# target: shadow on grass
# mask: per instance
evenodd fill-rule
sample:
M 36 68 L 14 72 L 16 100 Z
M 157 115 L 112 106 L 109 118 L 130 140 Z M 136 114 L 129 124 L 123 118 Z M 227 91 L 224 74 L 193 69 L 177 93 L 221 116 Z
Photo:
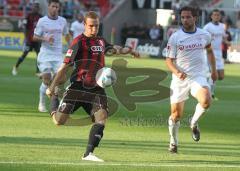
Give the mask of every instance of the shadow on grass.
M 223 156 L 240 157 L 239 143 L 234 143 L 230 145 L 225 143 L 204 143 L 198 144 L 184 143 L 184 145 L 180 145 L 179 154 L 188 155 L 204 155 Z M 21 137 L 10 137 L 2 136 L 0 139 L 0 144 L 5 144 L 28 145 L 47 145 L 52 146 L 50 145 L 59 146 L 74 146 L 78 147 L 80 143 L 81 144 L 87 144 L 87 139 L 83 139 L 55 138 L 43 138 Z M 160 151 L 166 151 L 168 147 L 168 142 L 164 141 L 158 142 L 160 141 L 127 141 L 112 139 L 103 139 L 102 144 L 102 148 L 117 149 L 139 150 Z

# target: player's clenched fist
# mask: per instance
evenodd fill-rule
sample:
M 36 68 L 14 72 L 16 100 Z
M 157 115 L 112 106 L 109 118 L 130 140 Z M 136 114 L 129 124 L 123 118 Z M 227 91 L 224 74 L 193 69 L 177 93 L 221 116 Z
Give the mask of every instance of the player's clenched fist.
M 48 89 L 47 87 L 46 94 L 49 98 L 50 97 L 52 96 L 52 93 L 49 87 Z

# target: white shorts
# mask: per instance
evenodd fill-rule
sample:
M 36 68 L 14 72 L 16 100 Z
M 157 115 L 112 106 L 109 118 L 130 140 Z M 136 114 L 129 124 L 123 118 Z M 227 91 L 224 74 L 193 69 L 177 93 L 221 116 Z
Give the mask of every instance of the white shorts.
M 189 91 L 193 97 L 196 97 L 196 95 L 199 90 L 200 89 L 207 86 L 210 91 L 210 87 L 208 81 L 207 83 L 207 78 L 202 76 L 198 76 L 198 77 L 192 79 L 188 79 L 188 78 L 182 81 L 178 79 L 173 79 L 171 83 L 170 90 L 171 88 L 170 99 L 171 104 L 176 103 L 178 103 L 187 100 L 189 97 Z
M 222 56 L 224 56 L 222 54 L 222 50 L 220 49 L 221 50 L 217 49 L 213 49 L 214 54 L 216 63 L 216 69 L 219 70 L 223 70 L 224 68 L 224 60 Z
M 63 62 L 63 57 L 61 53 L 55 53 L 55 54 L 52 52 L 48 52 L 44 50 L 41 49 L 40 53 L 38 55 L 37 61 L 38 67 L 41 73 L 50 73 L 55 74 L 60 67 Z
M 216 69 L 219 70 L 224 70 L 224 59 L 220 57 L 216 57 Z
M 49 61 L 39 62 L 38 60 L 38 67 L 41 73 L 51 73 L 55 74 L 58 70 L 62 64 L 64 62 L 62 61 Z

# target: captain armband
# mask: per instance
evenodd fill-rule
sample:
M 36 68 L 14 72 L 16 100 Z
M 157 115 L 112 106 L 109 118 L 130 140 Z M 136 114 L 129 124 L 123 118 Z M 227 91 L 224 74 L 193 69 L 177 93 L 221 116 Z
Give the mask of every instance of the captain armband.
M 212 51 L 211 44 L 207 45 L 206 48 L 207 52 L 211 52 Z

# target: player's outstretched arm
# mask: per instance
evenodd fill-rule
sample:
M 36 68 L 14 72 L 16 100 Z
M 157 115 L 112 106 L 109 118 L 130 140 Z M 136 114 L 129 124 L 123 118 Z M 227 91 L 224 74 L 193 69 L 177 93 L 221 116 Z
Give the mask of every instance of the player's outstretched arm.
M 57 73 L 54 78 L 49 87 L 46 91 L 46 93 L 49 97 L 54 94 L 55 88 L 60 85 L 64 84 L 67 80 L 67 72 L 70 66 L 67 64 L 63 63 L 59 69 Z
M 215 57 L 211 47 L 210 45 L 208 48 L 207 46 L 207 52 L 208 60 L 210 64 L 211 68 L 211 76 L 213 81 L 216 81 L 217 79 L 216 63 Z
M 140 58 L 140 56 L 139 52 L 133 50 L 132 48 L 128 47 L 122 47 L 118 45 L 113 45 L 115 46 L 110 46 L 106 48 L 105 52 L 106 56 L 118 55 L 122 54 L 120 55 L 130 54 L 135 58 Z
M 116 45 L 114 45 L 113 48 L 117 50 L 117 54 L 123 54 L 121 55 L 130 54 L 135 58 L 139 58 L 140 56 L 139 52 L 135 51 L 130 47 L 127 46 L 123 47 Z

